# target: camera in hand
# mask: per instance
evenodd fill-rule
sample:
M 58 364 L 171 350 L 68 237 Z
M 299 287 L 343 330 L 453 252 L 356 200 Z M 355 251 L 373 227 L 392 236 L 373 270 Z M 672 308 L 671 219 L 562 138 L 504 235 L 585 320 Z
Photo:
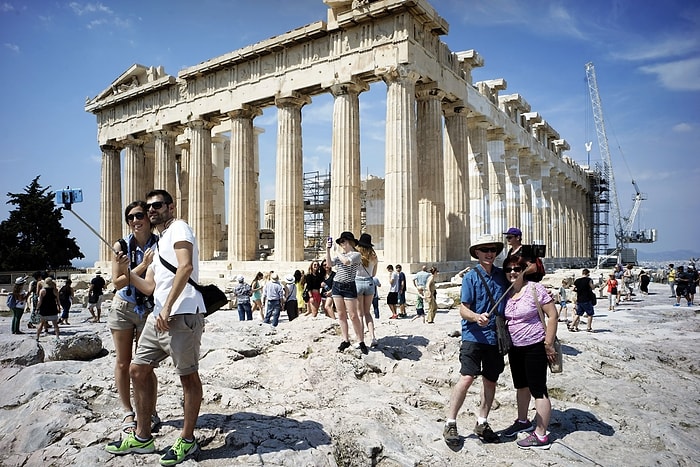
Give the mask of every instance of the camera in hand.
M 524 257 L 535 258 L 542 258 L 546 256 L 546 245 L 532 244 L 528 245 L 521 245 L 520 255 Z

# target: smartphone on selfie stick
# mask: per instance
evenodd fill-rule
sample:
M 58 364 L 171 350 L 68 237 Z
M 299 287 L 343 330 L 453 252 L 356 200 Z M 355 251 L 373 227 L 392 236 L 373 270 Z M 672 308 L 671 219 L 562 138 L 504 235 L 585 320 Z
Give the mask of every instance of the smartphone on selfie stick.
M 55 194 L 55 202 L 58 204 L 63 204 L 63 209 L 71 212 L 91 231 L 117 255 L 119 254 L 107 240 L 106 240 L 91 226 L 74 211 L 72 209 L 72 204 L 82 202 L 83 198 L 82 189 L 71 189 L 68 187 L 64 190 L 58 190 Z

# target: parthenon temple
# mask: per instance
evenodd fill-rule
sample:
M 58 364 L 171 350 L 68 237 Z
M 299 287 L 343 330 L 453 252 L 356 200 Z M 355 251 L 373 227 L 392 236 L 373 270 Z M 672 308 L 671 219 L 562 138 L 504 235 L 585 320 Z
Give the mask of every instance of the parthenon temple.
M 473 82 L 472 69 L 484 66 L 484 60 L 475 50 L 452 52 L 439 38 L 448 34 L 448 24 L 426 0 L 324 0 L 327 18 L 202 62 L 170 76 L 162 67 L 133 65 L 96 97 L 86 102 L 85 109 L 97 116 L 98 140 L 102 152 L 100 232 L 107 240 L 124 236 L 123 207 L 153 188 L 163 188 L 177 197 L 177 214 L 189 222 L 199 242 L 200 260 L 255 261 L 260 227 L 259 133 L 254 120 L 269 105 L 277 108 L 274 260 L 282 263 L 304 261 L 304 231 L 302 107 L 313 105 L 313 97 L 329 92 L 333 98 L 328 232 L 337 236 L 342 231 L 361 233 L 360 100 L 371 85 L 386 87 L 383 224 L 366 226 L 386 261 L 408 264 L 470 261 L 468 246 L 484 233 L 502 234 L 511 226 L 521 227 L 526 242 L 546 244 L 548 261 L 591 257 L 591 208 L 588 172 L 564 154 L 570 147 L 557 131 L 517 93 L 505 94 L 505 78 Z M 111 260 L 111 253 L 105 244 L 100 249 L 100 261 Z

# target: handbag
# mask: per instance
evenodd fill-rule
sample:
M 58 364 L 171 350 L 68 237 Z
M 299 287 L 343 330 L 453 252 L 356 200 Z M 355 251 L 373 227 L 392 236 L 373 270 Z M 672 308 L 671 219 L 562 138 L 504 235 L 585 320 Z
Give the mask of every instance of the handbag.
M 209 316 L 228 303 L 228 298 L 224 292 L 215 285 L 211 284 L 202 286 L 194 281 L 190 278 L 188 278 L 188 283 L 201 293 L 205 305 L 206 311 L 205 316 Z M 177 270 L 174 266 L 164 259 L 159 255 L 162 264 L 174 274 L 176 274 Z
M 310 299 L 310 295 L 308 289 L 305 287 L 303 290 L 302 294 L 302 298 L 304 302 L 308 303 L 308 302 Z
M 498 349 L 500 355 L 506 355 L 512 347 L 512 340 L 508 330 L 507 323 L 504 317 L 497 314 L 496 317 L 496 334 Z M 493 295 L 485 279 L 478 269 L 479 268 L 474 268 L 474 269 L 480 278 L 486 290 L 492 305 L 489 314 L 496 311 L 495 310 L 502 299 L 507 296 L 508 291 L 512 288 L 513 284 L 505 291 L 498 301 L 494 301 Z
M 563 355 L 561 346 L 561 342 L 559 341 L 558 337 L 555 336 L 553 344 L 553 347 L 556 353 L 556 358 L 554 362 L 548 362 L 549 368 L 552 373 L 563 373 Z M 534 286 L 531 287 L 533 296 L 537 306 L 539 316 L 546 333 L 546 327 L 543 310 L 536 293 Z

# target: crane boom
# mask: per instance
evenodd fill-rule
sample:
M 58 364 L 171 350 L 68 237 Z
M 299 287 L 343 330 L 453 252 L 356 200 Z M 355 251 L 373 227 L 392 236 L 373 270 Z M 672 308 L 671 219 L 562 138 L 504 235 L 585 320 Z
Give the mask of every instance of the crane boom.
M 620 252 L 624 247 L 623 243 L 624 233 L 623 221 L 621 215 L 614 176 L 606 131 L 603 116 L 601 100 L 599 95 L 595 69 L 593 63 L 589 62 L 585 66 L 587 81 L 592 105 L 593 115 L 601 157 L 602 158 L 603 174 L 609 182 L 610 200 L 612 207 L 613 227 L 615 231 L 616 249 Z

